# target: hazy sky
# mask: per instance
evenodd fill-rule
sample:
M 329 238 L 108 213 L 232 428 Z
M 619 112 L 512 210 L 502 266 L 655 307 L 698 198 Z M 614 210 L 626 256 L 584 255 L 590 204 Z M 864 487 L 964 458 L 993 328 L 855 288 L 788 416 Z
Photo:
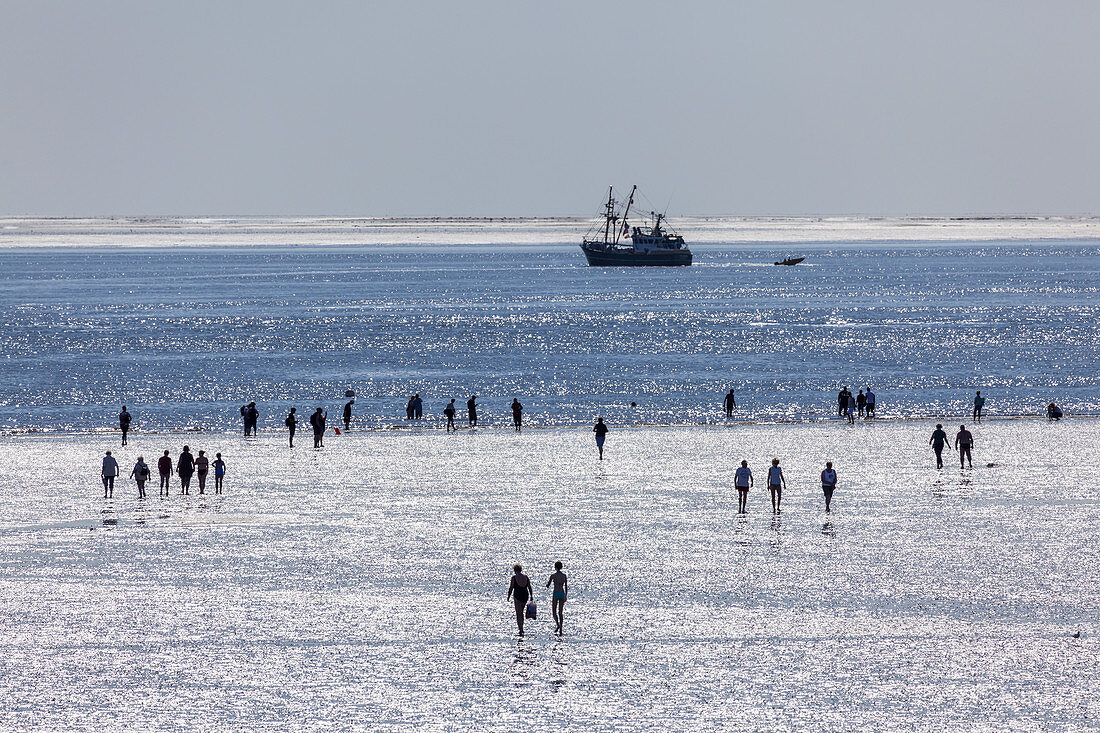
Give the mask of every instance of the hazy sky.
M 651 202 L 675 215 L 748 214 L 1100 213 L 1100 2 L 869 2 L 692 0 L 619 2 L 403 0 L 399 2 L 28 2 L 0 2 L 4 31 L 0 51 L 0 215 L 161 214 L 514 215 L 590 215 L 597 211 L 607 185 L 639 184 Z

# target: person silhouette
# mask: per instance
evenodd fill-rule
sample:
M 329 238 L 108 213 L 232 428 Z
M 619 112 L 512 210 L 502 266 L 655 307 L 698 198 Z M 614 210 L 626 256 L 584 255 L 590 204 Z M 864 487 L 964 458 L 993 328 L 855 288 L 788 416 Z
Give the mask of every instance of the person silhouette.
M 960 425 L 960 428 L 955 437 L 954 444 L 955 448 L 959 451 L 960 461 L 960 467 L 963 468 L 965 464 L 972 468 L 972 458 L 971 453 L 974 441 L 972 433 L 966 429 L 965 425 Z
M 467 401 L 468 415 L 468 425 L 471 427 L 477 427 L 477 402 L 476 404 L 477 395 L 475 394 Z
M 512 415 L 513 417 L 514 429 L 517 433 L 521 431 L 523 406 L 518 400 L 518 398 L 514 398 L 511 406 Z
M 519 636 L 524 636 L 524 616 L 526 604 L 531 597 L 531 583 L 529 577 L 522 573 L 522 565 L 516 564 L 513 568 L 514 573 L 510 581 L 508 592 L 508 598 L 513 600 Z
M 160 491 L 158 495 L 163 491 L 163 495 L 167 496 L 169 492 L 169 480 L 173 472 L 173 463 L 168 450 L 165 450 L 163 454 L 158 461 L 158 468 L 160 479 Z
M 296 413 L 296 408 L 291 408 L 284 422 L 288 429 L 289 433 L 289 447 L 293 448 L 293 442 L 296 430 L 299 422 Z
M 980 422 L 982 415 L 982 409 L 985 402 L 985 398 L 981 396 L 980 390 L 977 390 L 973 402 L 972 419 L 976 422 Z
M 821 483 L 825 501 L 825 510 L 828 514 L 831 510 L 831 502 L 837 481 L 837 476 L 836 472 L 833 468 L 832 462 L 827 462 L 825 468 L 821 474 Z
M 118 416 L 120 428 L 122 435 L 122 446 L 126 446 L 127 444 L 128 433 L 130 429 L 132 418 L 131 414 L 127 410 L 127 406 L 122 404 L 122 409 Z
M 443 412 L 446 418 L 446 424 L 445 429 L 447 433 L 453 430 L 457 431 L 454 420 L 456 411 L 454 398 L 453 397 L 445 407 Z
M 355 405 L 355 400 L 351 398 L 344 406 L 342 415 L 345 431 L 349 430 L 352 417 L 352 405 Z
M 101 475 L 104 488 L 104 498 L 113 498 L 113 486 L 115 478 L 119 473 L 119 466 L 116 460 L 112 455 L 111 451 L 107 450 L 102 461 L 102 470 Z
M 727 418 L 732 417 L 733 411 L 736 406 L 735 396 L 733 387 L 729 391 L 725 396 L 723 402 L 726 415 Z
M 735 470 L 735 484 L 738 494 L 738 514 L 745 514 L 747 507 L 747 499 L 750 487 L 754 485 L 754 479 L 751 471 L 748 467 L 747 460 L 741 460 L 741 466 Z
M 314 448 L 323 448 L 323 439 L 326 427 L 327 419 L 327 412 L 322 413 L 322 407 L 317 407 L 315 411 L 309 418 L 310 423 L 313 429 L 314 439 Z
M 932 434 L 929 443 L 933 448 L 936 457 L 937 469 L 943 469 L 942 452 L 948 439 L 948 437 L 941 424 L 936 424 L 936 428 Z
M 193 455 L 190 453 L 189 446 L 185 445 L 177 461 L 176 472 L 180 479 L 181 483 L 181 494 L 189 495 L 189 487 L 191 478 L 194 472 L 195 465 Z
M 768 473 L 768 484 L 773 506 L 773 512 L 779 513 L 782 497 L 782 492 L 785 487 L 785 477 L 779 465 L 780 462 L 778 458 L 773 458 L 772 463 Z
M 568 582 L 566 574 L 562 570 L 564 564 L 560 561 L 555 561 L 555 572 L 549 576 L 546 586 L 554 585 L 554 589 L 552 592 L 552 616 L 557 625 L 555 631 L 559 634 L 563 633 L 564 606 L 567 599 L 568 589 Z
M 599 453 L 599 460 L 603 460 L 603 449 L 607 433 L 609 432 L 607 426 L 604 422 L 602 417 L 599 416 L 593 430 L 595 434 L 595 440 Z

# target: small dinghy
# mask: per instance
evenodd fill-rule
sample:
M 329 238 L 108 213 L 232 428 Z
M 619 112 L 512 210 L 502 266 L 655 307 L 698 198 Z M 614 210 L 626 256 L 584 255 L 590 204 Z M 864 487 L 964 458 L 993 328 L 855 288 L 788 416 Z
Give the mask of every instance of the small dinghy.
M 781 266 L 791 266 L 796 265 L 804 261 L 805 257 L 791 257 L 779 262 L 775 262 L 774 265 Z

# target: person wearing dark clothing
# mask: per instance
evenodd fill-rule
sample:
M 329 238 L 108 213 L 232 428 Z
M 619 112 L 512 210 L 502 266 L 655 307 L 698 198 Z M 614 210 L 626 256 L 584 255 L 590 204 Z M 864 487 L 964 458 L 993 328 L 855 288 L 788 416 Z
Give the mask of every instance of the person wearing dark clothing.
M 603 448 L 607 433 L 609 432 L 608 428 L 601 417 L 598 417 L 597 421 L 594 427 L 595 440 L 599 453 L 599 460 L 603 460 Z
M 455 404 L 455 400 L 453 397 L 443 411 L 447 421 L 445 429 L 448 433 L 452 430 L 457 431 L 454 421 L 456 411 Z
M 933 448 L 936 457 L 937 469 L 943 469 L 942 452 L 948 439 L 946 432 L 942 429 L 942 424 L 937 424 L 935 429 L 929 441 L 929 443 Z
M 255 402 L 250 402 L 246 410 L 246 429 L 245 434 L 248 435 L 258 434 L 258 422 L 259 414 Z
M 973 402 L 973 411 L 972 416 L 974 421 L 980 422 L 982 415 L 982 409 L 985 402 L 985 398 L 981 396 L 980 390 L 977 390 Z
M 317 407 L 314 413 L 310 416 L 309 420 L 313 429 L 314 439 L 314 447 L 319 448 L 323 447 L 323 439 L 326 427 L 327 416 L 327 412 L 323 413 L 321 407 Z
M 244 433 L 246 437 L 250 434 L 249 429 L 248 409 L 247 405 L 242 405 L 240 408 L 240 416 L 241 416 Z
M 346 403 L 343 409 L 343 420 L 345 431 L 349 429 L 352 416 L 352 406 L 356 401 L 353 399 Z
M 293 448 L 293 442 L 298 423 L 298 419 L 296 413 L 296 408 L 291 408 L 284 422 L 288 429 L 289 433 L 289 447 Z
M 862 389 L 860 389 L 856 398 L 856 403 L 859 417 L 865 417 L 866 402 L 867 398 Z
M 849 393 L 848 388 L 844 386 L 838 396 L 837 400 L 838 404 L 838 416 L 844 416 L 847 409 Z
M 468 423 L 470 427 L 477 427 L 477 405 L 476 401 L 477 397 L 475 393 L 467 402 L 468 414 Z
M 508 591 L 508 598 L 513 600 L 519 635 L 524 636 L 524 616 L 526 605 L 531 597 L 531 583 L 529 577 L 524 574 L 521 565 L 517 564 L 513 566 L 514 574 L 511 579 Z
M 1052 401 L 1047 407 L 1047 417 L 1049 421 L 1055 421 L 1060 420 L 1063 416 L 1062 410 Z
M 173 472 L 173 464 L 168 450 L 165 450 L 163 455 L 158 461 L 158 469 L 160 477 L 160 491 L 158 495 L 162 492 L 166 497 L 168 494 L 170 477 Z
M 414 417 L 414 410 L 415 396 L 410 396 L 410 397 L 406 405 L 406 419 L 411 421 Z
M 423 418 L 423 402 L 421 398 L 417 392 L 414 396 L 414 402 L 413 406 L 414 414 L 414 419 L 419 420 Z
M 825 510 L 828 514 L 831 510 L 831 502 L 837 481 L 837 476 L 836 472 L 833 468 L 832 462 L 827 462 L 825 468 L 821 474 L 821 483 L 825 501 Z
M 959 431 L 956 435 L 954 443 L 955 448 L 959 451 L 960 459 L 960 468 L 964 467 L 964 461 L 968 466 L 972 468 L 972 459 L 971 452 L 973 444 L 973 438 L 972 433 L 965 428 L 965 425 L 960 425 Z
M 176 471 L 181 481 L 181 494 L 189 495 L 189 489 L 190 481 L 195 469 L 194 457 L 189 450 L 189 446 L 185 445 L 177 461 Z
M 523 406 L 518 400 L 518 398 L 514 398 L 511 407 L 512 414 L 513 418 L 514 428 L 516 432 L 521 432 Z
M 733 409 L 736 408 L 734 389 L 731 388 L 724 398 L 724 407 L 727 419 L 728 418 L 732 417 Z
M 122 433 L 122 445 L 127 446 L 127 439 L 132 419 L 131 415 L 127 410 L 126 405 L 123 405 L 118 417 L 121 431 Z
M 106 451 L 105 456 L 102 462 L 102 471 L 101 475 L 104 488 L 104 498 L 113 498 L 113 486 L 115 477 L 120 473 L 119 466 L 115 458 L 113 458 L 111 451 Z

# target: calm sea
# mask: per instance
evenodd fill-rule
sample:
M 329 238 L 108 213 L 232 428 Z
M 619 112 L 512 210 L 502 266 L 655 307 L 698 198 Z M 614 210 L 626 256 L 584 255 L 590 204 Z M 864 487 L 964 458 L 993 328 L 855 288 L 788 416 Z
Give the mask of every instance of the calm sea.
M 438 420 L 446 400 L 479 395 L 484 424 L 505 424 L 511 399 L 518 396 L 532 425 L 580 425 L 601 414 L 614 423 L 692 423 L 722 420 L 721 395 L 735 387 L 740 419 L 813 421 L 833 414 L 839 386 L 875 388 L 882 418 L 964 413 L 975 389 L 983 390 L 989 414 L 1037 414 L 1053 399 L 1069 413 L 1100 413 L 1100 228 L 1096 220 L 686 220 L 674 223 L 693 245 L 697 263 L 689 268 L 600 269 L 587 267 L 577 244 L 587 225 L 584 221 L 177 220 L 8 220 L 0 221 L 0 400 L 3 430 L 86 431 L 110 427 L 122 402 L 135 414 L 135 430 L 235 428 L 241 403 L 258 401 L 262 428 L 277 429 L 288 407 L 341 409 L 347 388 L 357 392 L 356 420 L 380 427 L 404 423 L 404 403 L 419 391 L 431 420 Z M 772 265 L 787 255 L 807 256 L 797 268 Z

